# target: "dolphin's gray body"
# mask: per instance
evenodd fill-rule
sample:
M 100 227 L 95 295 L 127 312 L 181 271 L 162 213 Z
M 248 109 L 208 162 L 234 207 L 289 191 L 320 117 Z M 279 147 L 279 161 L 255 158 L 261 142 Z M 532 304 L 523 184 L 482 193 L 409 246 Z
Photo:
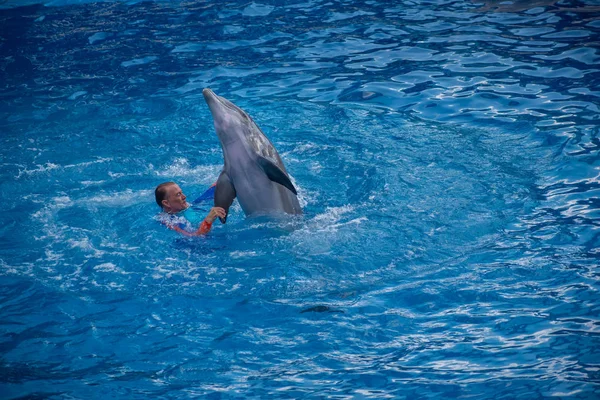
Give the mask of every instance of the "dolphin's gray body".
M 216 132 L 222 147 L 224 158 L 224 167 L 217 181 L 214 199 L 215 206 L 223 207 L 227 212 L 236 196 L 246 216 L 278 213 L 301 214 L 302 210 L 297 197 L 297 191 L 290 180 L 282 161 L 275 148 L 269 140 L 249 116 L 242 110 L 226 99 L 217 95 L 211 89 L 204 89 L 203 94 L 212 114 Z M 220 220 L 225 223 L 226 217 Z

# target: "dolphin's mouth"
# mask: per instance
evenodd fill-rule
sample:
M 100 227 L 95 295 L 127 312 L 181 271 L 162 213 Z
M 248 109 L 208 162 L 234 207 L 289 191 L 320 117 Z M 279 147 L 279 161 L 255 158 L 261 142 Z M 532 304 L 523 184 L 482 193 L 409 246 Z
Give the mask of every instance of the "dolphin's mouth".
M 219 107 L 217 106 L 223 107 L 227 109 L 237 111 L 238 113 L 242 111 L 232 103 L 226 99 L 217 95 L 210 88 L 206 88 L 202 90 L 205 100 L 212 112 L 214 107 Z M 213 115 L 214 118 L 214 112 Z
M 208 103 L 214 101 L 218 101 L 219 96 L 216 95 L 212 90 L 208 88 L 204 88 L 202 92 L 206 102 Z
M 203 91 L 203 95 L 212 115 L 216 132 L 222 146 L 225 146 L 240 140 L 238 129 L 234 128 L 235 122 L 233 122 L 240 119 L 248 118 L 244 112 L 228 100 L 215 94 L 211 89 L 205 88 Z

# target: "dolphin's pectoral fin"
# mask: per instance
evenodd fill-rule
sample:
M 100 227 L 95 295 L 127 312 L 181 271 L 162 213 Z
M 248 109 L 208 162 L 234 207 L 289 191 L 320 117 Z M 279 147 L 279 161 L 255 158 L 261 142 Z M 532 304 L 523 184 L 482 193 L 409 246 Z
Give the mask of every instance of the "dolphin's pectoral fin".
M 289 178 L 279 167 L 269 160 L 263 157 L 258 156 L 258 163 L 265 173 L 270 180 L 274 182 L 278 183 L 287 188 L 293 193 L 297 196 L 297 191 L 293 185 Z
M 234 187 L 228 174 L 223 171 L 220 175 L 217 181 L 214 196 L 214 203 L 215 207 L 221 207 L 225 210 L 226 214 L 225 218 L 218 217 L 224 225 L 226 221 L 229 209 L 233 201 L 236 196 L 236 192 Z

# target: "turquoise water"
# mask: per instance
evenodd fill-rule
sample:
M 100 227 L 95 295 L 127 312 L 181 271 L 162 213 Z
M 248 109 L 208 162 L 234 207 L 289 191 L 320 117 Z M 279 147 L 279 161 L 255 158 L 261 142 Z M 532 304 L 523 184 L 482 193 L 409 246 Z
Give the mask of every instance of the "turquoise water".
M 460 1 L 132 2 L 49 1 L 45 3 L 0 1 L 0 193 L 4 211 L 0 216 L 0 393 L 2 398 L 456 398 L 600 398 L 600 203 L 599 158 L 600 4 L 591 1 L 479 2 Z M 246 219 L 236 202 L 226 225 L 217 224 L 205 238 L 183 238 L 159 225 L 152 189 L 165 180 L 176 180 L 192 200 L 214 182 L 222 165 L 222 155 L 201 90 L 207 86 L 246 110 L 275 144 L 298 189 L 305 216 L 284 220 Z

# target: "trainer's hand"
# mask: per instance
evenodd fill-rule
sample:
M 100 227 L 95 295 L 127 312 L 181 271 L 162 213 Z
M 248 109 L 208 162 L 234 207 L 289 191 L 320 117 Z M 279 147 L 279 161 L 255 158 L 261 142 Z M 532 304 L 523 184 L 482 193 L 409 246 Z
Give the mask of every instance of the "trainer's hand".
M 216 217 L 225 218 L 226 214 L 225 210 L 223 208 L 219 207 L 213 207 L 209 212 L 206 218 L 204 220 L 211 224 L 218 218 Z

